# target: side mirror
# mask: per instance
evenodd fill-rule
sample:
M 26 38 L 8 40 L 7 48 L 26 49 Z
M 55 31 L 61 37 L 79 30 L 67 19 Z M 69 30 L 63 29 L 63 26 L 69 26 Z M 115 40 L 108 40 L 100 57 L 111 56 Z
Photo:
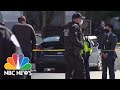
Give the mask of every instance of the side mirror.
M 99 46 L 99 43 L 97 43 L 97 46 Z

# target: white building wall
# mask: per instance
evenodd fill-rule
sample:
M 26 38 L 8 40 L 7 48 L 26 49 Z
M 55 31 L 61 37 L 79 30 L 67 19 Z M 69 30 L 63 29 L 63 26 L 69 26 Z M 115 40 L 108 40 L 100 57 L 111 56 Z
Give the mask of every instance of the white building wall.
M 0 21 L 2 21 L 6 24 L 4 25 L 11 29 L 13 25 L 17 23 L 18 21 L 18 17 L 22 15 L 23 15 L 23 11 L 0 11 Z
M 72 21 L 72 16 L 75 12 L 76 14 L 76 11 L 65 11 L 65 24 L 67 24 L 67 23 Z

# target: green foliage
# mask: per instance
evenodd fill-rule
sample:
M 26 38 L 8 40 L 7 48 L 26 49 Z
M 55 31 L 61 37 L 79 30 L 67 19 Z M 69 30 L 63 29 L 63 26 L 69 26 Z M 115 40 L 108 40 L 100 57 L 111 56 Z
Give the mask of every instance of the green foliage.
M 86 16 L 86 19 L 88 19 L 92 21 L 92 31 L 94 34 L 94 30 L 99 27 L 100 21 L 104 20 L 104 21 L 108 22 L 111 18 L 116 17 L 120 17 L 120 11 L 77 11 L 79 12 L 85 16 Z M 119 42 L 120 40 L 120 30 L 114 30 L 114 32 L 118 37 Z

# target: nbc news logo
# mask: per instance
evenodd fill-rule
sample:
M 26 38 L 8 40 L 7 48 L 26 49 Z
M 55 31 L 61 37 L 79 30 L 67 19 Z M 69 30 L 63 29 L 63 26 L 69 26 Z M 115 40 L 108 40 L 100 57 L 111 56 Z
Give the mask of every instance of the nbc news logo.
M 7 63 L 5 63 L 4 68 L 8 71 L 4 71 L 4 75 L 14 75 L 12 76 L 17 75 L 32 75 L 31 71 L 30 71 L 32 67 L 32 66 L 29 62 L 29 58 L 28 57 L 24 57 L 24 55 L 22 54 L 17 55 L 15 52 L 12 56 L 13 57 L 8 57 L 7 59 Z

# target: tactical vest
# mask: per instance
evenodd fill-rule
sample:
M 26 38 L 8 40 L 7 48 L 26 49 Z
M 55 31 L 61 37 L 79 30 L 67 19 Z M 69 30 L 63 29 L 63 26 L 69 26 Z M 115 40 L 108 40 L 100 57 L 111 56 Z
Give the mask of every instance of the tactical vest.
M 91 55 L 92 53 L 92 49 L 93 48 L 89 47 L 89 42 L 84 39 L 84 45 L 83 49 L 80 50 L 80 54 L 87 54 L 85 53 L 90 52 Z

